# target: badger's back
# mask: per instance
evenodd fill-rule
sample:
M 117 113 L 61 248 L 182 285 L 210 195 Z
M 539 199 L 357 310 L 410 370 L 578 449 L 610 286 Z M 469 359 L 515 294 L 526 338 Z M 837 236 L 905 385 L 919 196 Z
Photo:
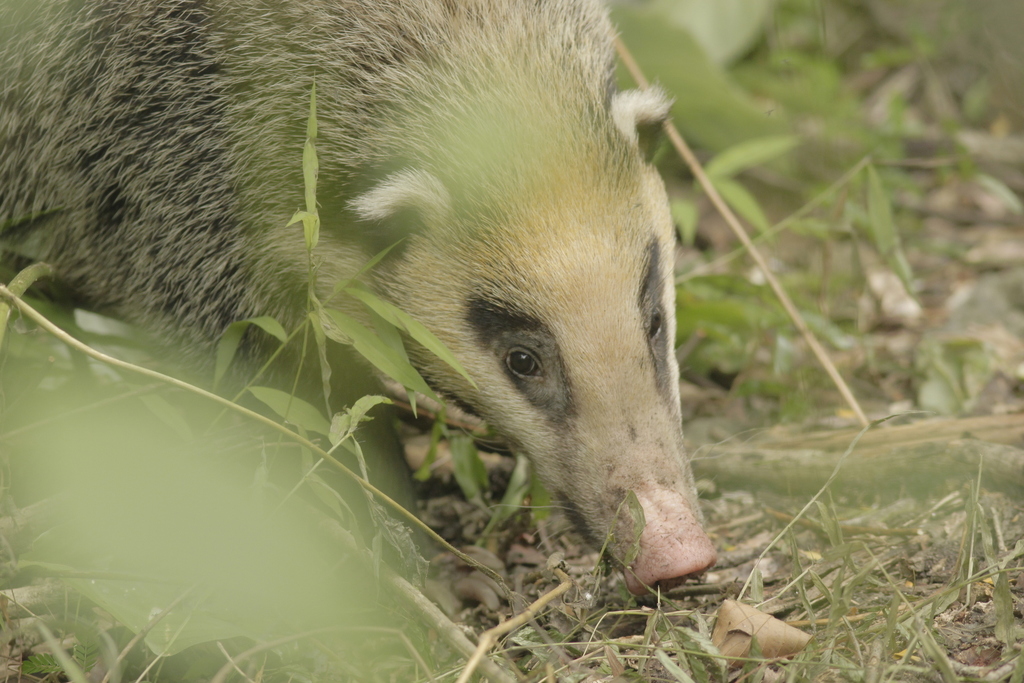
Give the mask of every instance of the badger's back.
M 52 261 L 60 277 L 84 304 L 108 310 L 176 340 L 208 340 L 245 311 L 246 286 L 238 280 L 240 257 L 236 162 L 225 117 L 227 95 L 201 6 L 184 3 L 44 3 L 5 3 L 0 23 L 8 34 L 0 51 L 0 79 L 6 84 L 0 97 L 0 222 L 38 216 L 5 237 L 30 255 Z
M 395 236 L 373 234 L 374 226 L 358 226 L 348 202 L 383 177 L 407 165 L 431 172 L 465 200 L 462 205 L 524 202 L 522 183 L 536 175 L 536 156 L 523 157 L 523 146 L 550 148 L 552 158 L 578 161 L 596 152 L 584 132 L 587 117 L 604 115 L 611 71 L 610 30 L 601 11 L 589 2 L 505 0 L 286 2 L 262 6 L 234 1 L 80 0 L 76 2 L 7 2 L 0 7 L 0 225 L 21 221 L 2 238 L 27 254 L 51 261 L 82 302 L 136 322 L 166 338 L 197 348 L 210 344 L 229 322 L 257 313 L 272 313 L 287 322 L 301 309 L 307 263 L 298 231 L 283 226 L 302 202 L 301 155 L 310 85 L 317 79 L 321 209 L 332 271 L 338 274 Z

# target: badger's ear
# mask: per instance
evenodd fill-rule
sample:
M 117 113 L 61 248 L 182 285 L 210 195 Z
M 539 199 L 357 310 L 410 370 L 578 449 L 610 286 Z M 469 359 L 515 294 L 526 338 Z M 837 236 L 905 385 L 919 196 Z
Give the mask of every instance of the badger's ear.
M 616 93 L 611 100 L 610 111 L 615 124 L 628 137 L 637 143 L 644 158 L 650 162 L 662 139 L 663 125 L 668 118 L 672 102 L 660 88 L 652 87 L 644 90 L 631 90 Z
M 434 175 L 423 170 L 407 169 L 389 175 L 374 187 L 350 201 L 347 206 L 361 222 L 368 223 L 366 238 L 369 247 L 382 250 L 415 232 L 419 232 L 425 227 L 442 223 L 450 216 L 451 204 L 450 195 L 443 183 Z

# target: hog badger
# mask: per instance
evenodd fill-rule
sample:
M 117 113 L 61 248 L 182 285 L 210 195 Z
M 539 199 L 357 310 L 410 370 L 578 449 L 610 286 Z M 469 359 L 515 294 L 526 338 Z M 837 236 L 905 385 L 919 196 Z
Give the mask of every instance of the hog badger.
M 616 91 L 612 27 L 597 0 L 0 0 L 0 222 L 8 248 L 49 262 L 81 303 L 134 322 L 199 358 L 208 358 L 228 323 L 256 315 L 272 315 L 287 326 L 303 321 L 309 262 L 299 226 L 286 224 L 303 202 L 301 156 L 311 85 L 317 86 L 321 239 L 315 251 L 323 298 L 382 248 L 400 242 L 368 276 L 377 294 L 415 316 L 449 347 L 476 382 L 472 385 L 423 348 L 410 350 L 414 365 L 435 389 L 484 418 L 525 455 L 579 529 L 598 545 L 608 537 L 633 593 L 670 586 L 713 565 L 716 552 L 704 532 L 682 438 L 674 342 L 673 230 L 663 184 L 644 153 L 651 134 L 667 116 L 669 105 L 658 91 Z M 640 534 L 624 500 L 634 491 L 647 523 Z

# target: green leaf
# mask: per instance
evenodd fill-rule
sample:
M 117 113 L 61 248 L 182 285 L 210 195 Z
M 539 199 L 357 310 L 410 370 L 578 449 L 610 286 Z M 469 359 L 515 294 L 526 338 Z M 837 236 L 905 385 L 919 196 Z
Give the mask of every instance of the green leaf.
M 159 419 L 172 429 L 180 438 L 186 441 L 191 441 L 193 437 L 191 428 L 182 411 L 161 396 L 154 394 L 147 394 L 140 397 L 141 402 Z
M 373 325 L 373 329 L 382 340 L 403 359 L 409 363 L 409 358 L 398 327 L 393 324 L 378 314 L 373 309 L 369 309 L 369 313 Z
M 240 341 L 246 330 L 251 325 L 255 325 L 283 343 L 287 342 L 287 335 L 284 329 L 272 316 L 260 316 L 231 323 L 223 333 L 217 347 L 214 376 L 214 387 L 216 388 L 236 354 Z
M 865 167 L 868 177 L 868 225 L 873 242 L 880 253 L 886 256 L 897 248 L 899 241 L 892 215 L 891 204 L 882 184 L 880 177 L 872 164 Z
M 307 139 L 304 145 L 303 156 L 303 171 L 305 191 L 306 212 L 313 215 L 317 215 L 316 198 L 316 187 L 318 172 L 318 160 L 314 142 L 312 139 Z M 319 235 L 312 235 L 312 246 L 306 245 L 310 249 L 316 246 L 316 241 Z
M 667 21 L 663 13 L 649 10 L 648 3 L 624 3 L 612 3 L 611 12 L 613 20 L 637 61 L 647 74 L 654 75 L 669 94 L 676 97 L 672 112 L 673 120 L 690 143 L 714 150 L 725 149 L 741 141 L 787 132 L 788 125 L 781 110 L 768 115 L 769 106 L 757 101 L 746 91 L 737 85 L 730 74 L 712 62 L 690 32 L 673 21 Z M 633 85 L 620 68 L 620 83 L 624 89 Z
M 624 503 L 626 509 L 632 521 L 633 536 L 630 547 L 625 556 L 624 563 L 627 566 L 631 565 L 639 554 L 640 550 L 640 539 L 646 524 L 645 514 L 642 505 L 634 492 L 630 489 L 627 493 Z
M 64 669 L 53 655 L 48 653 L 42 653 L 33 655 L 22 662 L 22 673 L 27 674 L 40 674 L 45 675 L 59 673 L 63 673 Z
M 14 216 L 4 221 L 0 221 L 0 237 L 5 232 L 20 226 L 23 226 L 50 216 L 65 212 L 67 209 L 63 207 L 57 207 L 37 212 L 22 215 Z M 36 259 L 40 257 L 34 253 L 29 256 Z
M 669 673 L 680 683 L 695 683 L 693 678 L 674 662 L 671 659 L 665 651 L 660 648 L 656 650 L 656 656 L 668 673 Z
M 311 89 L 309 115 L 307 122 L 307 129 L 306 134 L 307 138 L 314 139 L 318 137 L 317 121 L 316 116 L 316 84 L 314 79 Z
M 845 332 L 837 325 L 828 318 L 815 311 L 800 309 L 801 314 L 810 329 L 817 335 L 823 338 L 830 344 L 838 349 L 845 350 L 853 348 L 857 343 L 855 338 Z
M 307 139 L 304 146 L 303 155 L 303 171 L 306 211 L 312 214 L 317 214 L 316 199 L 316 190 L 319 167 L 315 144 L 317 133 L 316 106 L 316 89 L 315 81 L 311 89 L 309 114 L 307 122 Z M 311 250 L 315 246 L 318 239 L 318 232 L 311 236 L 307 235 L 307 249 Z
M 95 665 L 99 654 L 98 647 L 94 644 L 89 645 L 75 644 L 72 650 L 72 657 L 76 664 L 86 673 L 90 672 Z
M 909 293 L 913 291 L 912 284 L 913 275 L 901 247 L 900 241 L 893 218 L 891 204 L 876 170 L 872 164 L 865 167 L 868 177 L 868 226 L 870 235 L 878 251 L 901 280 Z
M 690 201 L 677 199 L 672 201 L 670 207 L 672 217 L 677 226 L 681 242 L 687 246 L 693 246 L 698 222 L 699 214 L 698 210 L 695 204 Z
M 726 662 L 718 649 L 712 642 L 706 625 L 697 614 L 698 625 L 701 626 L 701 630 L 683 629 L 675 629 L 674 633 L 680 648 L 691 651 L 707 653 L 707 657 L 697 656 L 689 657 L 687 661 L 697 681 L 726 680 Z
M 386 397 L 375 395 L 367 395 L 358 399 L 348 411 L 352 424 L 357 425 L 363 422 L 372 420 L 372 417 L 367 417 L 367 413 L 376 406 L 381 404 L 392 405 L 392 400 Z
M 764 595 L 763 576 L 758 565 L 755 563 L 754 567 L 751 573 L 750 592 L 750 597 L 753 602 L 758 603 L 762 602 L 764 599 Z
M 431 468 L 436 459 L 439 441 L 448 434 L 447 426 L 445 422 L 445 411 L 442 403 L 442 409 L 435 417 L 431 432 L 431 438 L 427 455 L 419 469 L 413 475 L 416 480 L 423 482 L 429 480 L 431 473 Z
M 753 167 L 762 165 L 786 154 L 799 145 L 799 137 L 792 135 L 776 135 L 744 141 L 725 150 L 718 154 L 706 165 L 705 170 L 709 177 L 716 181 L 723 178 L 729 178 L 743 171 Z
M 1009 563 L 1017 558 L 1024 556 L 1024 539 L 1020 539 L 1015 544 L 1014 549 L 1000 559 L 999 564 L 999 569 L 1002 570 L 1009 566 Z
M 1009 647 L 1016 641 L 1015 633 L 1014 600 L 1009 588 L 1008 572 L 1002 571 L 995 577 L 995 587 L 993 593 L 993 600 L 996 614 L 995 637 Z
M 39 623 L 37 627 L 62 669 L 64 674 L 74 683 L 88 683 L 85 673 L 81 669 L 65 651 L 60 646 L 60 644 L 49 629 L 44 624 Z
M 509 639 L 516 644 L 527 649 L 538 649 L 545 651 L 550 648 L 549 643 L 551 639 L 549 635 L 546 641 L 539 635 L 536 630 L 529 626 L 525 626 L 515 630 Z M 576 680 L 574 679 L 565 679 L 568 680 Z
M 455 478 L 467 500 L 483 504 L 483 492 L 487 490 L 489 484 L 487 472 L 471 437 L 459 434 L 452 437 L 449 442 Z
M 330 424 L 314 406 L 303 400 L 283 391 L 267 387 L 253 386 L 247 389 L 259 400 L 270 408 L 287 422 L 309 431 L 325 435 L 330 435 Z
M 835 514 L 834 509 L 820 500 L 815 501 L 820 517 L 820 522 L 833 547 L 837 547 L 843 544 L 843 533 L 838 519 Z
M 357 273 L 347 280 L 341 280 L 336 283 L 332 292 L 332 297 L 344 289 L 350 286 L 360 278 L 363 274 L 371 269 L 387 255 L 392 250 L 400 244 L 405 238 L 404 237 L 379 252 L 366 262 Z
M 351 344 L 355 350 L 378 369 L 410 390 L 417 391 L 435 400 L 439 400 L 413 366 L 379 337 L 366 327 L 351 317 L 339 311 L 329 309 L 325 309 L 326 316 L 325 323 L 328 318 L 333 325 L 324 325 L 325 331 L 329 337 L 341 343 Z
M 391 400 L 385 397 L 376 395 L 368 395 L 360 398 L 345 412 L 335 414 L 332 420 L 329 436 L 331 444 L 336 446 L 352 435 L 360 423 L 373 419 L 366 414 L 375 406 L 381 404 L 392 404 Z
M 529 495 L 531 506 L 531 514 L 534 520 L 539 521 L 547 519 L 551 513 L 551 495 L 540 480 L 535 471 L 531 472 L 531 481 Z
M 795 351 L 795 347 L 791 338 L 786 334 L 780 331 L 776 331 L 775 336 L 775 346 L 773 356 L 773 374 L 780 376 L 786 376 L 791 373 L 794 365 Z
M 270 316 L 257 316 L 242 322 L 247 322 L 255 325 L 278 340 L 283 343 L 287 343 L 287 333 L 277 320 Z
M 352 519 L 351 511 L 338 491 L 321 478 L 314 470 L 324 461 L 320 460 L 307 470 L 303 477 L 303 481 L 322 504 L 333 512 L 336 518 L 340 520 Z
M 713 184 L 723 198 L 738 214 L 744 218 L 760 231 L 765 232 L 770 229 L 769 223 L 757 200 L 739 183 L 728 178 L 718 178 L 713 180 Z
M 988 174 L 980 173 L 976 176 L 976 180 L 981 186 L 999 199 L 1009 211 L 1018 215 L 1024 214 L 1024 205 L 1016 193 L 1012 190 L 1002 181 Z
M 1016 664 L 1008 680 L 1008 683 L 1024 683 L 1024 656 L 1018 655 Z
M 372 309 L 368 311 L 372 322 L 374 331 L 387 346 L 391 348 L 404 364 L 412 366 L 401 335 L 397 327 L 383 318 Z M 409 401 L 411 410 L 414 416 L 417 414 L 416 392 L 408 392 L 407 396 Z
M 318 214 L 314 212 L 304 211 L 297 211 L 292 217 L 287 225 L 290 226 L 299 221 L 303 222 L 304 236 L 307 251 L 312 251 L 318 242 L 320 224 L 320 220 Z
M 353 285 L 344 289 L 347 293 L 360 301 L 373 311 L 392 324 L 403 330 L 419 343 L 455 370 L 475 387 L 476 385 L 462 366 L 454 356 L 440 340 L 424 326 L 412 317 L 394 305 L 381 299 L 365 288 L 359 285 Z
M 812 217 L 793 218 L 787 221 L 788 230 L 800 235 L 804 235 L 815 238 L 819 240 L 826 240 L 831 238 L 836 227 L 826 220 L 812 216 Z
M 717 64 L 725 65 L 740 57 L 762 38 L 767 19 L 771 17 L 776 4 L 775 0 L 717 0 L 711 3 L 704 0 L 655 0 L 647 4 L 662 13 L 666 19 L 687 30 L 702 47 L 712 61 Z
M 947 346 L 934 339 L 926 338 L 919 344 L 915 358 L 915 367 L 925 378 L 918 388 L 918 404 L 921 409 L 934 411 L 944 414 L 953 414 L 963 409 L 965 403 L 968 399 L 961 384 L 961 369 L 954 355 L 947 353 Z
M 918 402 L 921 410 L 926 410 L 945 415 L 952 415 L 958 412 L 962 405 L 956 392 L 946 378 L 940 374 L 929 373 L 929 377 L 918 387 Z
M 326 337 L 321 321 L 322 307 L 311 291 L 310 298 L 312 305 L 308 313 L 316 346 L 320 371 L 322 391 L 325 399 L 325 405 L 330 405 L 332 370 L 328 359 Z
M 508 485 L 499 505 L 494 508 L 491 516 L 481 536 L 486 537 L 493 528 L 510 517 L 522 508 L 523 501 L 530 491 L 532 482 L 531 469 L 528 459 L 521 455 L 517 455 L 515 467 L 510 477 Z

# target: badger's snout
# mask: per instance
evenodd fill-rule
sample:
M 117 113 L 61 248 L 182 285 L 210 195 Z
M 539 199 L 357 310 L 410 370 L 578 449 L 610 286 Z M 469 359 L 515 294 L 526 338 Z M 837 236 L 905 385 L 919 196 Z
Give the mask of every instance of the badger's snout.
M 646 524 L 639 538 L 639 552 L 633 563 L 624 569 L 626 584 L 631 594 L 640 595 L 647 593 L 649 588 L 667 590 L 681 583 L 687 578 L 700 576 L 717 562 L 717 553 L 685 497 L 674 489 L 652 488 L 635 492 L 644 512 Z

